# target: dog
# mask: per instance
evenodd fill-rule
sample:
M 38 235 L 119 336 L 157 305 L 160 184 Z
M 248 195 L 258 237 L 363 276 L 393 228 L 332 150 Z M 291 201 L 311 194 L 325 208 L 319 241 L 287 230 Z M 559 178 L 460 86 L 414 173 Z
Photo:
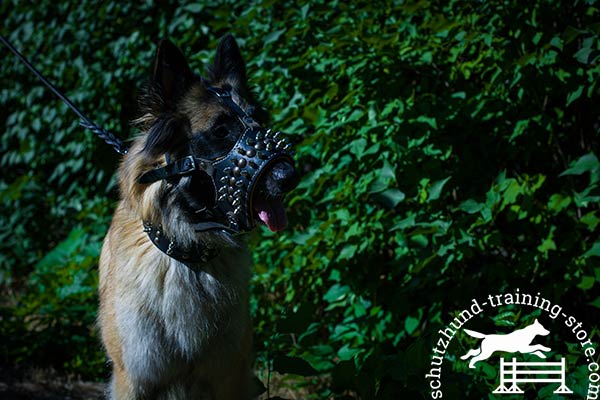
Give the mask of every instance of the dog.
M 483 339 L 479 348 L 470 350 L 460 358 L 464 360 L 473 357 L 469 364 L 469 368 L 475 368 L 475 363 L 487 359 L 496 351 L 531 353 L 541 358 L 547 358 L 542 352 L 549 352 L 551 349 L 540 344 L 530 345 L 534 338 L 538 335 L 546 336 L 550 333 L 536 319 L 533 323 L 524 328 L 515 331 L 509 334 L 483 334 L 472 330 L 464 329 L 466 333 L 475 338 Z
M 167 39 L 159 43 L 152 67 L 151 78 L 140 101 L 143 116 L 136 121 L 142 133 L 134 139 L 118 170 L 120 199 L 102 247 L 99 268 L 100 309 L 98 318 L 103 344 L 112 365 L 112 375 L 107 394 L 110 399 L 203 399 L 222 400 L 251 398 L 251 361 L 252 334 L 249 310 L 249 284 L 251 259 L 242 235 L 250 230 L 260 221 L 273 231 L 283 230 L 287 221 L 281 198 L 299 182 L 287 139 L 262 127 L 266 113 L 257 105 L 247 84 L 245 65 L 235 39 L 228 35 L 221 39 L 205 79 L 193 73 L 181 51 Z

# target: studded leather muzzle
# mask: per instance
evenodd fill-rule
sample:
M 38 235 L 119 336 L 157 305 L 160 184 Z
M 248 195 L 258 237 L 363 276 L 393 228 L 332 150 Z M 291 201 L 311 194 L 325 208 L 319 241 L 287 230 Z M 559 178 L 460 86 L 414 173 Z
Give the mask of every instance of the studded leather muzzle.
M 195 225 L 196 231 L 224 230 L 234 234 L 250 231 L 255 227 L 253 204 L 254 193 L 262 176 L 276 163 L 283 161 L 293 164 L 291 145 L 282 135 L 263 128 L 240 107 L 233 99 L 230 92 L 214 87 L 208 87 L 207 90 L 235 112 L 243 125 L 244 131 L 230 151 L 223 157 L 212 160 L 205 159 L 192 154 L 161 167 L 144 173 L 137 181 L 142 184 L 149 184 L 160 180 L 191 175 L 200 172 L 209 176 L 214 187 L 215 197 L 213 201 L 195 212 L 200 222 Z

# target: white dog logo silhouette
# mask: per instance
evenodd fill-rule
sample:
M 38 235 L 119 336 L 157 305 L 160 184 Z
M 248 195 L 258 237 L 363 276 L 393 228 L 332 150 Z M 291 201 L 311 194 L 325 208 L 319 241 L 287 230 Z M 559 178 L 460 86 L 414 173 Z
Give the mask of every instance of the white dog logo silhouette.
M 475 368 L 475 363 L 489 358 L 494 352 L 499 351 L 510 352 L 531 353 L 541 358 L 547 358 L 543 352 L 549 352 L 551 349 L 545 346 L 537 344 L 530 344 L 537 335 L 547 336 L 550 332 L 544 328 L 540 322 L 536 319 L 532 324 L 508 334 L 483 334 L 472 330 L 464 329 L 466 333 L 473 337 L 483 339 L 479 348 L 473 349 L 467 352 L 461 359 L 465 360 L 473 356 L 469 364 L 469 368 Z

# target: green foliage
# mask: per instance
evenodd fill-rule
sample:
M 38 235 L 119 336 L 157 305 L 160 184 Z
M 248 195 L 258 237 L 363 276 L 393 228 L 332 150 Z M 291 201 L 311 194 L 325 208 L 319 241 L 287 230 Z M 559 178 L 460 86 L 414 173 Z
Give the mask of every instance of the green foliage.
M 259 98 L 272 113 L 274 125 L 290 134 L 297 145 L 298 165 L 304 175 L 300 186 L 288 197 L 290 228 L 278 236 L 262 229 L 251 237 L 256 262 L 252 306 L 256 326 L 257 367 L 300 376 L 316 399 L 349 396 L 371 399 L 427 397 L 429 388 L 423 377 L 428 369 L 432 335 L 471 300 L 516 287 L 534 289 L 579 314 L 590 325 L 599 321 L 598 279 L 600 275 L 599 205 L 599 43 L 598 6 L 595 1 L 523 2 L 504 0 L 477 3 L 416 1 L 284 3 L 262 0 L 249 5 L 228 1 L 176 4 L 105 2 L 55 3 L 43 1 L 33 7 L 16 1 L 1 3 L 0 13 L 6 16 L 3 32 L 48 76 L 97 121 L 122 137 L 130 137 L 129 121 L 135 117 L 136 90 L 147 76 L 156 38 L 168 35 L 190 55 L 192 65 L 199 70 L 210 60 L 218 38 L 229 31 L 238 38 Z M 100 347 L 93 335 L 95 262 L 117 196 L 112 176 L 118 160 L 112 150 L 76 126 L 75 117 L 11 57 L 6 56 L 0 75 L 0 120 L 5 128 L 0 138 L 1 193 L 0 278 L 4 294 L 0 324 L 6 362 L 23 362 L 48 351 L 57 340 L 65 341 L 59 363 L 74 370 L 102 378 Z M 465 393 L 478 393 L 471 375 L 447 370 L 446 386 L 460 381 Z M 573 364 L 582 362 L 580 348 L 569 349 Z M 516 320 L 508 315 L 492 323 L 503 327 Z M 491 369 L 482 379 L 493 380 Z
M 75 227 L 67 237 L 33 266 L 33 271 L 29 274 L 26 288 L 18 299 L 18 307 L 2 307 L 2 336 L 11 339 L 2 343 L 2 354 L 18 362 L 36 362 L 44 366 L 50 359 L 53 365 L 88 376 L 96 376 L 102 368 L 103 354 L 97 343 L 95 330 L 97 278 L 96 270 L 102 236 L 98 233 L 106 232 L 106 227 L 96 224 L 89 228 Z

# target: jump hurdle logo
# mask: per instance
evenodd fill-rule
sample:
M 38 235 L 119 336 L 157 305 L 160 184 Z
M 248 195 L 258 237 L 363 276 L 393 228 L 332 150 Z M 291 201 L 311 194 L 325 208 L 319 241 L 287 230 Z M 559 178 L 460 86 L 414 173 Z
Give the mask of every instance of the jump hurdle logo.
M 544 359 L 546 358 L 545 352 L 552 350 L 540 344 L 531 344 L 537 335 L 544 336 L 550 334 L 537 319 L 532 324 L 508 334 L 484 334 L 467 329 L 463 329 L 467 334 L 478 339 L 483 339 L 479 347 L 468 351 L 461 359 L 465 360 L 472 357 L 469 363 L 469 368 L 474 368 L 477 362 L 488 359 L 495 352 L 500 351 L 512 353 L 530 353 Z M 508 362 L 501 356 L 500 361 L 500 384 L 493 394 L 504 394 L 525 393 L 518 387 L 518 383 L 539 382 L 551 383 L 555 382 L 561 385 L 553 392 L 557 394 L 568 394 L 573 393 L 565 384 L 566 366 L 564 357 L 558 362 L 517 362 L 514 357 Z M 511 383 L 510 387 L 505 386 Z

